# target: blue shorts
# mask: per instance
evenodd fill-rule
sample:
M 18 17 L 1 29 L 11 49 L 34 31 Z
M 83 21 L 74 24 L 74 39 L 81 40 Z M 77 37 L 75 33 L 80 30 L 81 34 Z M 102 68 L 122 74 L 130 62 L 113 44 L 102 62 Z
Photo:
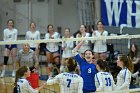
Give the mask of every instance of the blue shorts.
M 36 48 L 30 47 L 31 50 L 35 51 Z
M 17 48 L 17 45 L 16 44 L 12 44 L 10 48 L 9 45 L 5 45 L 5 49 L 6 48 L 10 50 L 14 49 L 12 48 Z
M 46 52 L 54 53 L 58 53 L 58 51 L 50 52 L 46 47 Z

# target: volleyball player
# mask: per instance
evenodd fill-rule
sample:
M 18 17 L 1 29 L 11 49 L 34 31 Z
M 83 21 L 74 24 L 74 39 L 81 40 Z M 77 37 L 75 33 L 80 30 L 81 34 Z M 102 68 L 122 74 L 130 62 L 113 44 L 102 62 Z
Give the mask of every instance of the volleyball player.
M 69 58 L 65 61 L 67 62 L 67 67 L 69 72 L 66 72 L 59 74 L 53 78 L 51 77 L 50 76 L 48 80 L 47 81 L 47 85 L 51 85 L 57 83 L 59 84 L 61 89 L 60 88 L 61 92 L 62 93 L 83 93 L 82 89 L 83 87 L 83 81 L 82 77 L 77 74 L 75 74 L 75 71 L 77 64 L 74 60 L 75 59 Z
M 103 60 L 106 60 L 106 55 L 107 49 L 106 40 L 95 40 L 91 41 L 94 43 L 94 51 L 93 49 L 95 59 L 98 60 L 99 58 Z M 92 37 L 94 37 L 107 36 L 108 34 L 109 33 L 105 30 L 104 30 L 102 21 L 98 21 L 97 26 L 98 30 L 94 31 L 93 30 Z
M 114 77 L 110 74 L 112 73 L 107 72 L 109 71 L 107 65 L 106 61 L 101 60 L 103 59 L 99 59 L 98 58 L 96 67 L 99 72 L 95 75 L 95 79 L 96 91 L 99 92 L 108 92 L 106 91 L 110 92 L 114 90 L 115 90 L 115 86 L 113 78 Z
M 13 63 L 13 70 L 12 75 L 14 78 L 15 74 L 16 64 L 16 60 L 17 46 L 16 44 L 7 44 L 6 46 L 5 44 L 4 55 L 4 60 L 3 69 L 1 74 L 0 77 L 4 77 L 5 73 L 5 71 L 7 64 L 10 54 L 11 54 Z M 14 28 L 14 21 L 11 19 L 10 18 L 7 22 L 7 28 L 5 28 L 3 33 L 4 33 L 3 37 L 4 41 L 16 41 L 17 40 L 18 30 Z
M 73 57 L 72 50 L 74 45 L 73 41 L 64 41 L 62 44 L 62 48 L 63 52 L 62 57 L 62 62 L 60 70 L 60 72 L 66 71 L 64 70 L 66 67 L 65 59 L 68 58 Z M 65 28 L 65 36 L 62 38 L 72 38 L 74 37 L 70 35 L 70 29 L 69 28 Z
M 58 51 L 59 49 L 59 45 L 58 47 L 59 43 L 57 42 L 47 42 L 46 49 L 46 56 L 48 64 L 48 71 L 47 69 L 48 73 L 49 74 L 50 74 L 52 67 L 52 63 L 50 62 L 54 62 L 51 60 L 51 56 L 53 56 L 54 59 L 54 57 L 59 55 Z M 48 29 L 48 33 L 46 33 L 45 38 L 46 40 L 51 39 L 59 39 L 60 37 L 59 33 L 58 32 L 54 32 L 54 30 L 53 25 L 49 24 L 47 28 Z
M 96 90 L 94 78 L 96 73 L 97 73 L 96 65 L 94 64 L 93 63 L 93 59 L 92 61 L 93 55 L 93 54 L 91 50 L 86 50 L 84 53 L 84 57 L 83 59 L 77 51 L 78 51 L 78 50 L 82 45 L 84 41 L 81 41 L 72 51 L 74 55 L 75 60 L 77 61 L 80 67 L 81 74 L 81 78 L 82 77 L 84 82 L 83 89 L 83 93 L 86 93 L 95 92 Z
M 80 28 L 80 34 L 79 32 L 76 36 L 76 38 L 83 37 L 89 37 L 90 35 L 90 34 L 86 32 L 86 26 L 85 25 L 81 25 Z M 81 46 L 78 51 L 82 54 L 87 50 L 91 49 L 90 48 L 89 44 L 89 40 L 85 40 Z M 79 43 L 79 41 L 76 41 L 76 45 L 80 44 Z
M 118 75 L 117 76 L 117 81 L 116 86 L 117 84 L 117 90 L 125 90 L 129 89 L 129 87 L 131 80 L 131 75 L 133 71 L 133 70 L 132 66 L 133 68 L 132 63 L 129 57 L 125 55 L 120 54 L 119 56 L 118 54 L 117 66 L 118 66 L 122 68 Z
M 26 32 L 26 34 L 25 39 L 28 40 L 39 40 L 40 38 L 40 33 L 37 29 L 36 31 L 36 23 L 32 22 L 30 25 L 30 30 Z M 30 47 L 30 49 L 31 49 L 36 52 L 37 56 L 39 55 L 39 48 L 38 50 L 39 44 L 33 43 L 29 43 Z
M 35 89 L 32 88 L 30 84 L 26 78 L 30 76 L 30 70 L 28 66 L 22 66 L 16 71 L 15 86 L 16 86 L 14 90 L 14 93 L 39 93 L 40 90 L 45 87 L 46 83 L 45 83 L 41 86 Z

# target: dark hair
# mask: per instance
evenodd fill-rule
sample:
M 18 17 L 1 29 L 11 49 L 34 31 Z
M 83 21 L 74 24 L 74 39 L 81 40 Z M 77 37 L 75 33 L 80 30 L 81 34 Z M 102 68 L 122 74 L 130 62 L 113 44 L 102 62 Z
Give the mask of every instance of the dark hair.
M 12 27 L 14 28 L 14 20 L 13 19 L 9 19 L 7 22 L 8 25 L 9 21 L 12 21 L 13 25 Z
M 103 23 L 100 19 L 97 23 L 98 26 L 99 22 L 101 22 L 103 24 L 101 25 L 105 25 Z
M 63 30 L 67 30 L 65 29 L 69 30 L 70 33 L 70 28 L 66 28 Z
M 47 26 L 48 34 L 49 32 L 48 28 L 49 28 L 51 25 L 53 29 L 53 25 L 51 24 L 50 24 Z
M 19 78 L 23 77 L 25 72 L 27 72 L 28 68 L 27 66 L 23 66 L 19 68 L 16 72 L 15 84 L 15 86 Z
M 118 56 L 121 62 L 122 61 L 124 65 L 124 67 L 126 67 L 131 71 L 129 72 L 133 72 L 134 68 L 134 65 L 133 65 L 131 60 L 130 57 L 122 54 L 119 54 Z
M 34 22 L 31 22 L 30 25 L 30 27 L 32 23 L 36 26 L 36 23 Z
M 67 67 L 69 71 L 70 72 L 76 71 L 75 70 L 77 66 L 77 65 L 76 61 L 72 58 L 68 58 L 66 59 L 67 65 Z
M 103 59 L 99 59 L 98 58 L 97 63 L 101 70 L 106 71 L 104 72 L 109 72 L 109 69 L 106 61 L 101 60 Z
M 88 50 L 89 51 L 92 53 L 93 56 L 93 51 L 89 49 L 87 49 L 84 53 L 84 57 L 85 55 L 85 54 Z
M 138 56 L 138 49 L 137 45 L 133 43 L 132 45 L 131 43 L 130 50 L 130 51 L 128 55 L 129 55 L 132 60 L 133 58 Z M 132 48 L 132 46 L 133 44 L 136 49 L 134 53 L 131 48 Z

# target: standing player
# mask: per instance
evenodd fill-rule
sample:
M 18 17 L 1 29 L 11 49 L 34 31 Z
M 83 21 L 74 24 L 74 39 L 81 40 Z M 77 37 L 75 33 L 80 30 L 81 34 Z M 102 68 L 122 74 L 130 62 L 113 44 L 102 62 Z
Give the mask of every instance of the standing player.
M 47 42 L 46 49 L 46 56 L 48 64 L 48 69 L 47 67 L 48 71 L 47 69 L 49 75 L 50 73 L 52 68 L 52 64 L 53 60 L 51 60 L 51 56 L 53 56 L 54 59 L 54 57 L 59 55 L 58 51 L 59 49 L 59 45 L 58 47 L 59 43 L 57 42 Z M 53 25 L 49 24 L 47 28 L 48 29 L 48 33 L 46 33 L 45 38 L 45 39 L 49 40 L 47 39 L 59 39 L 60 37 L 59 33 L 58 32 L 54 32 L 54 30 Z
M 66 41 L 62 43 L 62 48 L 63 52 L 62 57 L 62 64 L 60 70 L 60 72 L 63 72 L 65 67 L 66 67 L 65 59 L 68 58 L 73 57 L 72 50 L 74 45 L 73 41 Z M 65 28 L 65 36 L 62 38 L 72 38 L 74 37 L 70 35 L 70 29 L 69 28 Z
M 7 64 L 10 54 L 11 54 L 13 63 L 13 70 L 12 75 L 14 78 L 15 74 L 16 64 L 16 60 L 17 46 L 16 44 L 7 44 L 6 46 L 5 44 L 4 57 L 4 63 L 2 72 L 0 76 L 0 77 L 4 77 L 5 73 L 5 71 Z M 18 32 L 17 29 L 14 28 L 14 21 L 11 19 L 10 18 L 7 22 L 7 27 L 8 28 L 4 29 L 4 36 L 3 37 L 4 41 L 16 41 L 17 39 Z
M 26 34 L 25 39 L 28 40 L 39 40 L 40 38 L 40 32 L 36 30 L 36 25 L 33 21 L 30 25 L 30 31 L 27 31 Z M 30 49 L 31 49 L 36 52 L 37 56 L 39 56 L 39 49 L 38 48 L 39 44 L 32 43 L 28 44 L 30 45 Z
M 133 71 L 132 66 L 133 68 L 132 63 L 129 57 L 125 55 L 120 54 L 119 56 L 118 54 L 117 66 L 121 67 L 122 69 L 117 76 L 117 83 L 116 83 L 118 91 L 119 90 L 125 90 L 129 89 L 129 87 L 131 80 L 131 75 Z
M 106 61 L 104 61 L 100 59 L 99 60 L 98 58 L 96 67 L 99 72 L 95 75 L 95 79 L 96 91 L 99 92 L 107 92 L 108 91 L 109 92 L 115 90 L 115 86 L 113 78 L 112 74 L 111 76 L 111 73 L 108 72 L 108 69 Z
M 94 43 L 94 51 L 93 49 L 95 59 L 98 60 L 99 58 L 103 60 L 106 60 L 106 55 L 107 49 L 106 40 L 95 40 L 91 41 Z M 108 36 L 106 35 L 108 35 L 108 32 L 104 30 L 102 21 L 98 21 L 97 26 L 98 30 L 94 31 L 93 30 L 92 37 Z
M 80 75 L 75 74 L 75 70 L 77 65 L 75 61 L 73 61 L 75 60 L 71 58 L 67 58 L 69 59 L 65 61 L 67 61 L 67 65 L 69 72 L 66 72 L 59 74 L 53 78 L 50 77 L 47 81 L 47 85 L 51 85 L 57 83 L 60 85 L 61 89 L 61 93 L 83 93 L 82 89 L 83 87 L 83 81 L 82 77 L 78 76 Z
M 30 76 L 30 70 L 28 66 L 23 66 L 19 68 L 16 72 L 15 85 L 16 87 L 14 89 L 14 93 L 39 93 L 39 91 L 47 84 L 45 83 L 41 86 L 35 89 L 32 88 L 30 84 L 26 78 Z
M 91 50 L 86 50 L 84 53 L 84 59 L 80 56 L 81 55 L 77 53 L 79 52 L 77 52 L 80 47 L 83 43 L 83 41 L 82 41 L 75 47 L 76 48 L 72 50 L 72 51 L 75 56 L 74 57 L 76 61 L 77 61 L 80 67 L 81 74 L 81 78 L 82 77 L 84 82 L 83 89 L 83 93 L 95 92 L 96 90 L 94 78 L 96 73 L 97 73 L 96 65 L 94 63 L 93 65 L 93 61 L 92 57 L 93 59 L 93 54 Z
M 90 34 L 86 32 L 86 26 L 85 25 L 81 25 L 80 28 L 80 34 L 79 32 L 76 36 L 76 38 L 83 37 L 89 37 L 90 35 Z M 78 51 L 82 54 L 84 54 L 85 51 L 90 49 L 89 42 L 88 40 L 85 40 L 81 46 Z M 76 41 L 76 45 L 80 44 L 79 43 L 79 41 Z

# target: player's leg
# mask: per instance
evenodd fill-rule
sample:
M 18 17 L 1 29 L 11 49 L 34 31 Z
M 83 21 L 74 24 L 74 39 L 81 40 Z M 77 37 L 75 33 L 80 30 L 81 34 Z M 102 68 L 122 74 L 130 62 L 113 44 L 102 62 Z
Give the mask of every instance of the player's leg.
M 11 53 L 13 64 L 13 69 L 12 76 L 14 77 L 15 76 L 16 68 L 16 57 L 17 51 L 17 47 L 16 46 L 12 48 Z
M 8 62 L 10 51 L 8 48 L 10 46 L 6 45 L 4 51 L 4 62 L 1 75 L 0 76 L 0 77 L 4 77 L 6 68 Z

